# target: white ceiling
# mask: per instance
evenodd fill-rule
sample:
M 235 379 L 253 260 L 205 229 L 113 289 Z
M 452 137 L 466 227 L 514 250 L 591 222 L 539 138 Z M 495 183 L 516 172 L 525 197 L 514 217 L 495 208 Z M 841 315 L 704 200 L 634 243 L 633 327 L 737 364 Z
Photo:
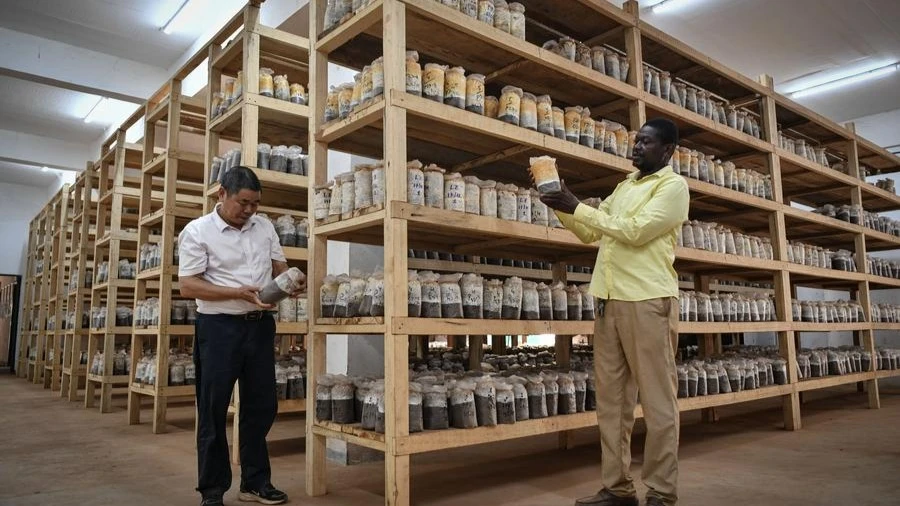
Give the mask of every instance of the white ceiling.
M 164 34 L 159 30 L 179 7 L 184 0 L 3 0 L 3 15 L 0 19 L 0 26 L 76 46 L 163 68 L 167 67 L 186 51 L 205 28 L 202 24 L 185 24 L 184 29 L 170 35 Z
M 41 168 L 0 160 L 0 182 L 29 186 L 46 187 L 53 185 L 58 185 L 63 171 L 51 169 L 45 172 L 41 170 Z
M 23 132 L 34 135 L 74 142 L 91 143 L 103 134 L 107 127 L 98 123 L 85 124 L 83 119 L 98 100 L 97 96 L 6 76 L 0 75 L 0 129 Z

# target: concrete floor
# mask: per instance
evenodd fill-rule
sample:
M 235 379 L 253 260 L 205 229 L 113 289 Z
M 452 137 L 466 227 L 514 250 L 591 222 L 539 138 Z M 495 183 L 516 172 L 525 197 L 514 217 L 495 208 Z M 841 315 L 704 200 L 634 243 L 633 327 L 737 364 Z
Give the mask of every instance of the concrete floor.
M 753 505 L 835 505 L 896 506 L 900 501 L 897 477 L 900 472 L 900 383 L 882 386 L 882 410 L 866 410 L 866 397 L 849 387 L 811 394 L 803 408 L 804 429 L 798 432 L 783 432 L 779 401 L 768 401 L 720 410 L 721 420 L 715 424 L 701 424 L 697 413 L 685 414 L 681 450 L 681 504 L 690 506 Z M 100 506 L 198 505 L 195 487 L 196 468 L 193 440 L 192 404 L 170 407 L 170 434 L 153 436 L 148 425 L 128 426 L 125 421 L 124 396 L 116 396 L 117 412 L 105 415 L 82 409 L 81 403 L 66 403 L 48 392 L 11 376 L 0 376 L 0 396 L 6 403 L 0 415 L 0 505 L 31 506 L 83 505 Z M 598 487 L 598 451 L 593 430 L 576 433 L 577 448 L 559 452 L 555 435 L 413 457 L 412 497 L 415 505 L 446 506 L 471 505 L 522 506 L 571 505 L 574 498 L 593 494 Z M 349 467 L 329 466 L 329 495 L 315 500 L 304 496 L 303 417 L 281 417 L 269 437 L 275 484 L 290 494 L 294 505 L 383 505 L 383 463 L 377 462 Z M 640 447 L 636 443 L 633 476 L 640 476 Z M 236 505 L 235 488 L 225 500 Z

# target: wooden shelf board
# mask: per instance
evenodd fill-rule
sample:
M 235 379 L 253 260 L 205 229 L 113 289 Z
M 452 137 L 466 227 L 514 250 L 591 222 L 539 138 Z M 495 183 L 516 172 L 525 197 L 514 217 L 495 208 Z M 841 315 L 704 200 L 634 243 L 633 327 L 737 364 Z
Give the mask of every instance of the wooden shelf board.
M 801 380 L 797 385 L 797 390 L 801 392 L 805 391 L 829 388 L 842 385 L 871 380 L 875 378 L 874 372 L 866 372 L 864 373 L 857 373 L 840 376 L 831 376 L 820 378 L 807 379 Z
M 123 386 L 128 386 L 130 379 L 129 375 L 109 376 L 103 375 L 87 374 L 87 380 L 93 382 L 103 384 L 109 384 Z
M 276 321 L 276 334 L 308 334 L 308 322 L 286 322 Z
M 820 323 L 798 322 L 794 322 L 790 324 L 793 331 L 800 332 L 821 332 L 844 331 L 850 331 L 865 330 L 870 328 L 871 324 L 867 322 L 853 323 Z
M 278 414 L 302 413 L 307 411 L 307 399 L 287 399 L 287 400 L 278 400 Z
M 900 237 L 894 236 L 868 228 L 860 227 L 866 238 L 866 245 L 867 251 L 876 251 L 900 249 Z
M 152 397 L 194 397 L 196 390 L 195 385 L 175 386 L 154 386 L 141 384 L 131 383 L 129 387 L 131 392 Z
M 859 154 L 859 161 L 861 165 L 864 165 L 876 170 L 881 174 L 888 174 L 900 172 L 900 157 L 890 152 L 886 149 L 863 137 L 856 135 Z
M 358 425 L 343 425 L 325 421 L 316 421 L 312 429 L 313 434 L 320 435 L 354 444 L 382 452 L 386 450 L 384 435 L 373 432 L 360 429 Z
M 771 322 L 682 322 L 678 322 L 678 330 L 679 334 L 713 334 L 736 333 L 775 332 L 788 330 L 790 324 L 786 322 L 773 321 Z
M 309 255 L 309 251 L 307 248 L 291 247 L 283 247 L 283 249 L 286 259 L 290 261 L 308 261 Z
M 523 421 L 510 425 L 499 425 L 495 427 L 480 427 L 472 429 L 452 429 L 436 431 L 426 431 L 399 438 L 397 444 L 398 454 L 415 454 L 476 445 L 559 432 L 596 427 L 596 412 L 585 412 L 569 415 L 563 415 L 540 419 Z M 792 385 L 782 385 L 734 393 L 682 399 L 677 400 L 681 412 L 753 401 L 786 395 L 792 391 Z M 638 406 L 635 412 L 637 418 L 643 417 L 642 407 Z
M 881 212 L 892 211 L 900 209 L 900 196 L 877 187 L 873 184 L 866 182 L 861 182 L 860 186 L 862 190 L 862 204 L 864 209 L 874 212 Z
M 885 289 L 900 288 L 900 279 L 897 279 L 880 276 L 869 275 L 868 279 L 870 283 L 870 289 Z
M 884 379 L 896 377 L 900 376 L 900 370 L 880 370 L 876 372 L 876 377 L 880 379 Z
M 163 275 L 164 271 L 163 267 L 159 266 L 154 268 L 148 269 L 138 272 L 136 276 L 136 280 L 141 281 L 155 279 L 159 279 Z
M 394 318 L 393 333 L 401 335 L 532 335 L 549 334 L 572 335 L 593 335 L 594 321 L 586 321 L 496 320 L 468 319 L 421 318 Z
M 845 286 L 851 286 L 855 287 L 858 283 L 866 280 L 866 274 L 830 269 L 820 268 L 790 263 L 788 263 L 787 268 L 791 274 L 791 284 L 814 285 Z
M 896 330 L 900 330 L 900 323 L 886 323 L 876 322 L 872 324 L 872 330 L 888 330 L 892 331 Z

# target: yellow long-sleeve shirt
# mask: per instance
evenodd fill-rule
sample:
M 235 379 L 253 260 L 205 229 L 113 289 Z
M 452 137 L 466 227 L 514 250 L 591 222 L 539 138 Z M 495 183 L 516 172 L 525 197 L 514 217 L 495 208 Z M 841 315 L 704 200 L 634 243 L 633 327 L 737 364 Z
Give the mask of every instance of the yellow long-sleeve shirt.
M 675 258 L 674 250 L 681 224 L 688 219 L 689 191 L 687 182 L 669 166 L 638 180 L 638 172 L 631 173 L 597 209 L 580 203 L 573 215 L 557 212 L 561 222 L 585 244 L 601 241 L 590 287 L 591 293 L 598 298 L 628 301 L 639 301 L 657 298 L 678 296 L 677 275 L 673 265 Z

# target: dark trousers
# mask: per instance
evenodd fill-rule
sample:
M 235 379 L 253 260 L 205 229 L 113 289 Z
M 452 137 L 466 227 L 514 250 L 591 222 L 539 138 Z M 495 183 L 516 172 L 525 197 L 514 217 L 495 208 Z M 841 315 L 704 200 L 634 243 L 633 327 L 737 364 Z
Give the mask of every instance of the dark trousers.
M 194 358 L 196 369 L 196 400 L 198 411 L 197 449 L 198 453 L 198 490 L 203 494 L 223 494 L 231 488 L 232 476 L 226 432 L 227 412 L 235 383 L 239 380 L 241 411 L 239 428 L 240 436 L 241 484 L 243 489 L 256 489 L 270 482 L 271 472 L 266 438 L 277 413 L 277 404 L 274 365 L 274 348 L 275 320 L 270 314 L 259 320 L 251 320 L 225 315 L 207 315 L 199 314 L 196 323 Z

